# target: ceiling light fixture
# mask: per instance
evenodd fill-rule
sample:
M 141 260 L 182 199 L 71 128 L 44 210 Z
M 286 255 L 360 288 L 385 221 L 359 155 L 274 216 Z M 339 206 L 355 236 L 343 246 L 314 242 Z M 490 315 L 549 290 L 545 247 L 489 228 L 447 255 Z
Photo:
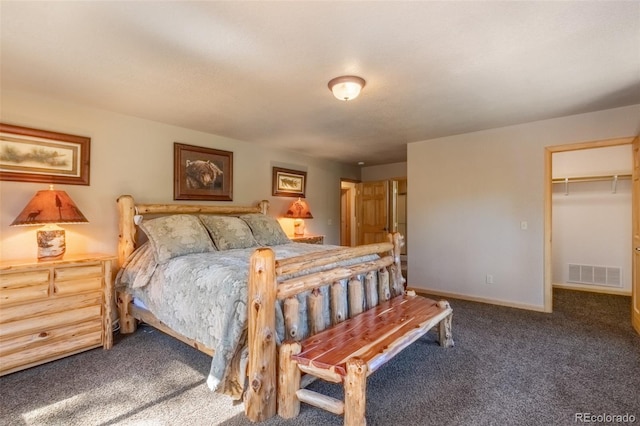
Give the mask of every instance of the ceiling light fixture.
M 347 101 L 354 99 L 360 94 L 360 92 L 366 83 L 364 79 L 356 76 L 340 76 L 329 81 L 328 86 L 336 98 L 340 100 Z

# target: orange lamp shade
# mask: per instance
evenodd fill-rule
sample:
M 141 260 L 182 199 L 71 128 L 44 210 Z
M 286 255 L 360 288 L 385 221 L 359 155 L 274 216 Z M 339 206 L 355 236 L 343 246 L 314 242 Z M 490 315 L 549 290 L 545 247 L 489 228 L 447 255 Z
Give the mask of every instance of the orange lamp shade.
M 313 218 L 309 207 L 307 202 L 299 198 L 291 204 L 285 215 L 286 218 L 294 218 L 294 235 L 304 235 L 305 230 L 304 219 L 309 219 Z

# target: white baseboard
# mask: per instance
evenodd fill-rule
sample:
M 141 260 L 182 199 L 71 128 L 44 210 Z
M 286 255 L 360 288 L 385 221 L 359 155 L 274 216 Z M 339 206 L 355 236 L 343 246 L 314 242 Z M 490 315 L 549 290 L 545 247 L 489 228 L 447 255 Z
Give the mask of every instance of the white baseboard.
M 489 304 L 527 310 L 542 312 L 546 312 L 543 306 L 524 304 L 501 300 L 461 294 L 448 292 L 444 292 L 437 290 L 419 288 L 407 287 L 407 288 L 415 291 L 419 294 L 424 294 L 458 299 Z
M 552 284 L 553 288 L 590 292 L 597 293 L 617 295 L 627 296 L 631 296 L 632 294 L 631 290 L 622 289 L 597 287 L 584 285 L 570 284 Z

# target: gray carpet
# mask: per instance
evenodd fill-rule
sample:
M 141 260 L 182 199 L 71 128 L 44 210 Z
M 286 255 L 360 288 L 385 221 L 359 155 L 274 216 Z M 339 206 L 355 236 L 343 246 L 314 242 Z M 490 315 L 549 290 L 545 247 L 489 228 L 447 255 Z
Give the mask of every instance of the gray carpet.
M 451 299 L 454 310 L 453 328 L 456 347 L 444 350 L 435 343 L 435 332 L 417 341 L 368 379 L 367 425 L 575 425 L 575 413 L 620 415 L 631 414 L 640 424 L 640 338 L 630 327 L 630 297 L 557 290 L 554 294 L 555 313 L 546 314 Z M 97 349 L 0 378 L 0 425 L 250 425 L 242 413 L 242 405 L 233 405 L 228 398 L 209 392 L 204 381 L 209 368 L 209 357 L 148 327 L 141 327 L 136 334 L 116 337 L 116 343 L 110 352 Z M 341 425 L 342 418 L 303 404 L 300 416 L 288 422 L 277 417 L 261 424 L 268 425 Z M 310 387 L 340 398 L 342 392 L 340 386 L 316 382 Z

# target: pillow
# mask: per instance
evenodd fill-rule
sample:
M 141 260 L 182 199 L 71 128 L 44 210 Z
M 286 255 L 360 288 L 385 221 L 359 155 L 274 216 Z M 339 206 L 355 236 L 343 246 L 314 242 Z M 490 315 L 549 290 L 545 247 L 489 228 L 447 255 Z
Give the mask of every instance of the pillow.
M 246 222 L 250 228 L 256 241 L 261 245 L 271 246 L 290 243 L 291 242 L 276 219 L 272 217 L 258 213 L 253 214 L 246 214 L 239 217 Z
M 249 226 L 241 219 L 237 217 L 203 215 L 198 216 L 209 232 L 214 243 L 218 250 L 240 249 L 258 246 L 258 242 L 255 239 Z
M 155 260 L 159 264 L 165 263 L 172 258 L 188 254 L 208 252 L 216 250 L 205 227 L 195 216 L 182 214 L 155 218 L 144 222 L 139 226 L 145 233 L 149 239 L 153 248 Z

